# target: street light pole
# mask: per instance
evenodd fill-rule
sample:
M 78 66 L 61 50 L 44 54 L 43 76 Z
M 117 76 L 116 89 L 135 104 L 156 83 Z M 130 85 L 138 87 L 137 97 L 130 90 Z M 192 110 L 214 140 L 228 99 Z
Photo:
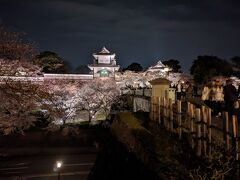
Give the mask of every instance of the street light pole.
M 58 180 L 60 180 L 60 170 L 59 168 L 58 175 Z
M 60 171 L 63 163 L 61 162 L 63 161 L 56 161 L 54 168 L 54 170 L 58 173 L 57 178 L 58 176 L 58 180 L 60 180 Z

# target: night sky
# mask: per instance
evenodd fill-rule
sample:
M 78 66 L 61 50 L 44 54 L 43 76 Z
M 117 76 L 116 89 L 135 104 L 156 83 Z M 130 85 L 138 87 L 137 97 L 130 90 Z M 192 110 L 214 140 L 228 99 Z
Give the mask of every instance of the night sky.
M 28 37 L 39 44 L 40 51 L 50 50 L 57 53 L 72 64 L 73 68 L 82 65 L 92 63 L 92 53 L 97 52 L 104 46 L 117 55 L 117 62 L 121 67 L 125 67 L 133 62 L 137 62 L 146 67 L 160 60 L 176 59 L 180 61 L 183 71 L 188 72 L 193 60 L 199 55 L 213 55 L 223 58 L 229 59 L 234 56 L 240 56 L 240 0 L 140 0 L 121 0 L 117 1 L 109 0 L 0 0 L 0 23 L 15 30 L 26 32 Z

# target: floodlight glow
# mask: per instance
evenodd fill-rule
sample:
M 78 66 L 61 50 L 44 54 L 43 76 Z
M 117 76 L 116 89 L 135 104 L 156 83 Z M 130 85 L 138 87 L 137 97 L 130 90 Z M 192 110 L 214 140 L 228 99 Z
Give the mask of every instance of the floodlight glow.
M 163 72 L 168 72 L 169 70 L 168 66 L 167 68 L 166 66 L 163 70 L 165 71 Z
M 56 163 L 56 167 L 59 169 L 60 167 L 61 169 L 62 163 L 61 161 L 57 161 Z

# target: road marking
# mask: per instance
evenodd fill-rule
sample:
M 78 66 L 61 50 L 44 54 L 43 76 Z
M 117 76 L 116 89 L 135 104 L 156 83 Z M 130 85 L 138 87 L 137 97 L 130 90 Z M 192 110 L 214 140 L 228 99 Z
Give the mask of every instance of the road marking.
M 6 169 L 6 167 L 7 167 L 11 168 L 10 167 L 18 166 L 22 166 L 30 164 L 28 163 L 20 162 L 22 163 L 11 164 L 7 164 L 1 165 L 3 169 L 4 165 Z
M 12 172 L 1 172 L 1 174 L 17 174 L 24 173 L 19 171 L 14 171 Z
M 63 164 L 64 168 L 66 166 L 91 166 L 95 164 L 93 163 L 74 163 L 72 164 Z
M 49 173 L 47 174 L 37 174 L 22 176 L 20 177 L 24 179 L 24 178 L 27 179 L 31 178 L 46 177 L 54 177 L 59 175 L 56 173 Z M 78 172 L 69 172 L 61 173 L 61 176 L 65 176 L 78 175 L 86 175 L 90 173 L 90 171 L 80 171 Z
M 25 169 L 29 168 L 26 166 L 22 167 L 18 167 L 10 168 L 1 168 L 0 171 L 11 170 Z
M 19 166 L 29 164 L 27 163 L 21 162 L 23 163 L 18 163 L 13 165 Z

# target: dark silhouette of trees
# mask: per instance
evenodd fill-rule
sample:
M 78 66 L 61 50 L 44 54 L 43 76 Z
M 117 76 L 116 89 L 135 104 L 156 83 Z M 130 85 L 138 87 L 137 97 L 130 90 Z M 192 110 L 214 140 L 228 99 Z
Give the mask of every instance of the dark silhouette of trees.
M 240 77 L 240 57 L 238 56 L 236 56 L 232 58 L 231 59 L 233 70 L 233 75 L 238 77 L 239 79 Z
M 74 71 L 74 73 L 85 74 L 89 74 L 91 70 L 89 69 L 87 65 L 81 65 L 77 67 Z
M 194 60 L 190 70 L 191 75 L 193 75 L 194 81 L 201 84 L 207 81 L 212 78 L 212 77 L 221 75 L 224 76 L 230 76 L 232 73 L 232 65 L 227 61 L 223 59 L 221 59 L 216 56 L 210 56 L 204 55 L 206 56 L 198 56 L 197 59 Z
M 167 66 L 171 68 L 172 70 L 172 72 L 178 73 L 176 72 L 181 72 L 181 66 L 179 61 L 174 59 L 169 59 L 171 60 L 163 61 L 162 63 Z
M 69 73 L 71 68 L 70 64 L 66 61 L 62 60 L 64 59 L 59 56 L 59 55 L 54 52 L 49 51 L 46 51 L 42 52 L 38 55 L 36 57 L 33 61 L 41 67 L 42 67 L 42 71 L 46 73 Z
M 143 71 L 143 66 L 142 68 L 141 64 L 134 62 L 127 67 L 128 68 L 123 68 L 122 72 L 123 71 L 127 71 L 126 70 L 137 72 Z
M 231 58 L 231 60 L 233 64 L 233 66 L 239 69 L 240 69 L 240 57 L 238 56 L 234 56 L 236 57 Z

